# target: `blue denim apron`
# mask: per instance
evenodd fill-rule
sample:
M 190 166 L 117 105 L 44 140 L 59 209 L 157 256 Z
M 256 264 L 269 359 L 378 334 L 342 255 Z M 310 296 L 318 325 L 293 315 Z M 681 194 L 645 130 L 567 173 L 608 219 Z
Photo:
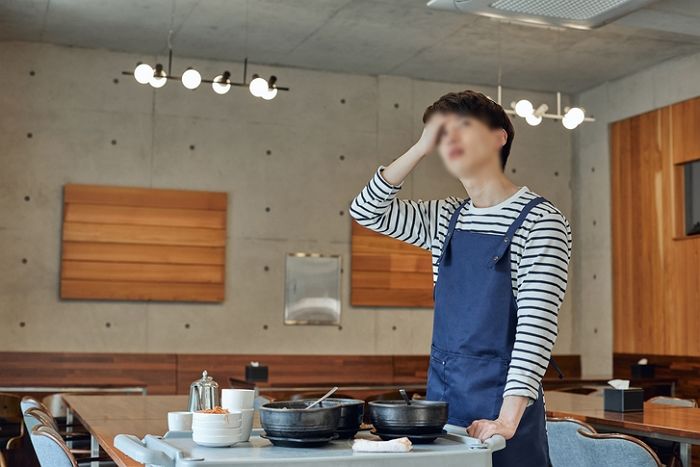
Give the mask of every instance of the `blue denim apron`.
M 517 305 L 512 290 L 510 254 L 510 244 L 515 233 L 533 207 L 545 200 L 537 197 L 526 205 L 504 235 L 497 235 L 455 230 L 459 214 L 467 201 L 461 204 L 451 217 L 441 256 L 438 262 L 438 278 L 434 289 L 435 307 L 433 337 L 428 378 L 427 399 L 448 401 L 449 405 L 449 424 L 467 427 L 476 419 L 494 420 L 498 417 L 503 400 L 503 393 L 515 337 L 517 321 Z M 546 467 L 549 463 L 543 395 L 540 387 L 540 397 L 526 409 L 514 437 L 506 442 L 506 449 L 493 453 L 493 467 Z

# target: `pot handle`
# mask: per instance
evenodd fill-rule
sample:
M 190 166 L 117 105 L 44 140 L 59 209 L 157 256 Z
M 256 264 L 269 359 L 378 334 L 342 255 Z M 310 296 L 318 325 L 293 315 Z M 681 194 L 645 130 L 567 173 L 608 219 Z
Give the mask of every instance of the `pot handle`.
M 506 448 L 506 442 L 504 437 L 500 435 L 496 434 L 489 438 L 483 442 L 493 451 L 497 451 Z

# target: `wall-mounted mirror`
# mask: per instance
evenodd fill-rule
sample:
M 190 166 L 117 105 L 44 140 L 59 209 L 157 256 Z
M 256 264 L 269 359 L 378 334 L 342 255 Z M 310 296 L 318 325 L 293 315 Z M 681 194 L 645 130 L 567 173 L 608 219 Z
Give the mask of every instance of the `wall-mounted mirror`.
M 284 320 L 285 324 L 296 325 L 304 324 L 323 325 L 340 325 L 341 311 L 340 280 L 341 260 L 340 256 L 327 256 L 318 254 L 296 253 L 290 253 L 286 259 L 285 301 Z

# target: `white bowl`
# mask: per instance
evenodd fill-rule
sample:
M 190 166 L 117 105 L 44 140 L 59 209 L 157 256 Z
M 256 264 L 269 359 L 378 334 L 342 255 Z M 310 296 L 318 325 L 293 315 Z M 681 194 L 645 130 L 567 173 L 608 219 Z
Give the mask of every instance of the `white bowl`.
M 193 414 L 192 425 L 193 427 L 198 426 L 240 426 L 242 418 L 242 413 L 239 411 L 226 414 L 209 414 L 196 412 Z
M 240 441 L 240 432 L 236 432 L 236 430 L 231 430 L 235 434 L 224 436 L 218 436 L 199 433 L 197 431 L 193 432 L 193 440 L 196 444 L 201 445 L 207 447 L 223 447 L 230 446 Z
M 245 409 L 251 409 L 254 407 L 255 391 L 246 389 L 223 389 L 221 395 L 221 406 L 229 410 L 229 411 Z
M 254 409 L 243 409 L 242 412 L 242 417 L 241 430 L 242 432 L 240 437 L 240 441 L 248 441 L 251 435 L 253 424 L 254 413 Z

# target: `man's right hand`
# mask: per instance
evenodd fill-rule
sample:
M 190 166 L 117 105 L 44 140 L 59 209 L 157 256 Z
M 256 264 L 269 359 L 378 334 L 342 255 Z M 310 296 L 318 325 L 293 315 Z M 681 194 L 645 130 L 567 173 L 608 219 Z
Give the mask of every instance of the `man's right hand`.
M 385 181 L 392 185 L 400 185 L 417 164 L 421 161 L 424 156 L 434 150 L 438 142 L 444 123 L 444 116 L 435 113 L 425 125 L 420 139 L 405 153 L 394 161 L 382 171 L 382 175 Z
M 445 118 L 439 114 L 434 114 L 425 125 L 421 136 L 418 142 L 414 146 L 424 155 L 425 155 L 433 151 L 436 147 L 438 143 L 440 135 L 443 129 Z

